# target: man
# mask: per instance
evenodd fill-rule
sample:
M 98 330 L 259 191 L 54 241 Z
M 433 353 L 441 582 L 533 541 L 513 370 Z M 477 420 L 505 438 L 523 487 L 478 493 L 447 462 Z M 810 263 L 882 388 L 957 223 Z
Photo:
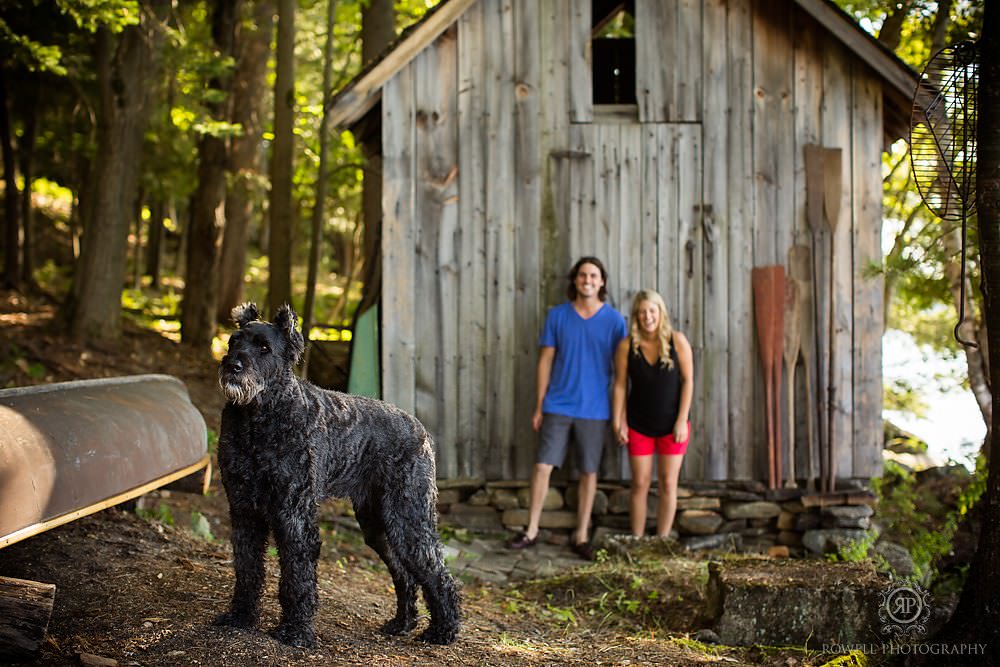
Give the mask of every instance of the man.
M 591 560 L 594 553 L 588 537 L 589 522 L 597 486 L 597 475 L 610 413 L 608 389 L 612 378 L 614 350 L 627 333 L 624 317 L 605 302 L 607 273 L 603 265 L 596 257 L 584 257 L 577 261 L 568 275 L 567 302 L 549 309 L 539 343 L 540 350 L 536 376 L 537 400 L 532 420 L 532 428 L 540 433 L 540 445 L 531 481 L 529 523 L 525 531 L 507 542 L 509 548 L 522 549 L 534 546 L 537 541 L 542 505 L 547 492 L 552 468 L 563 465 L 571 436 L 576 445 L 577 463 L 580 472 L 576 530 L 572 540 L 572 549 L 584 559 Z

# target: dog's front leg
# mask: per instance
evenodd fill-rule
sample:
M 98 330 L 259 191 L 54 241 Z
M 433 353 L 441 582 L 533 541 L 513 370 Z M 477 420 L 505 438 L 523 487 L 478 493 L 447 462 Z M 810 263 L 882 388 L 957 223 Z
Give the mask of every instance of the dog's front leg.
M 265 581 L 264 559 L 268 528 L 266 521 L 258 514 L 252 511 L 231 509 L 231 539 L 234 555 L 235 585 L 230 610 L 218 617 L 215 624 L 244 628 L 254 627 L 259 619 L 259 605 Z
M 313 623 L 318 604 L 317 577 L 317 566 L 320 554 L 321 543 L 314 504 L 305 509 L 300 506 L 294 510 L 280 511 L 273 529 L 278 547 L 281 575 L 279 586 L 279 600 L 282 611 L 281 622 L 272 635 L 278 640 L 291 646 L 312 647 L 316 641 Z

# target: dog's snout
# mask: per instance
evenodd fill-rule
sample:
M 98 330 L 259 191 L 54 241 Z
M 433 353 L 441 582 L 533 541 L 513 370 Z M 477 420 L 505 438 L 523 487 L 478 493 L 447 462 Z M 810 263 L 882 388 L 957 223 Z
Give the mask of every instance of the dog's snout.
M 222 367 L 229 371 L 237 373 L 243 371 L 243 363 L 235 356 L 231 354 L 226 354 L 222 360 Z

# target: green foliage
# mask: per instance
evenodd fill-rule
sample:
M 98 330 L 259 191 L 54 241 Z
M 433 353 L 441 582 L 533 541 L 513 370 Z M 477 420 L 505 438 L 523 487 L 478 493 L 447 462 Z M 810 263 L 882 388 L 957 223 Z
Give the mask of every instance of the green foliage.
M 878 534 L 873 531 L 867 533 L 863 539 L 851 541 L 848 545 L 838 548 L 836 553 L 827 554 L 826 559 L 831 562 L 860 562 L 868 559 L 871 550 L 878 538 Z
M 916 578 L 926 585 L 932 582 L 938 574 L 936 560 L 951 551 L 953 539 L 960 523 L 985 491 L 987 472 L 985 461 L 981 455 L 977 458 L 976 470 L 958 496 L 954 507 L 946 507 L 939 498 L 919 493 L 916 478 L 913 472 L 889 460 L 885 461 L 882 478 L 873 479 L 873 487 L 879 498 L 880 518 L 886 533 L 908 550 L 914 562 Z
M 154 509 L 149 509 L 141 508 L 137 509 L 137 515 L 147 521 L 160 523 L 169 526 L 173 526 L 175 522 L 171 511 L 168 505 L 162 502 Z
M 199 512 L 196 511 L 191 514 L 191 520 L 192 532 L 201 539 L 212 542 L 216 539 L 211 531 L 211 527 L 206 517 Z

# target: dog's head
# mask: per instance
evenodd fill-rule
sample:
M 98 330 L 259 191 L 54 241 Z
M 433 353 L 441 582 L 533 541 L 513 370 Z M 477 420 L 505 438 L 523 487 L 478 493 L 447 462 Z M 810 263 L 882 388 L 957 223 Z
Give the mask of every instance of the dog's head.
M 252 303 L 245 303 L 233 309 L 231 316 L 239 329 L 230 336 L 228 351 L 222 360 L 218 373 L 220 387 L 227 398 L 240 406 L 248 404 L 262 392 L 288 382 L 293 378 L 292 369 L 299 361 L 304 350 L 304 338 L 296 328 L 298 319 L 294 311 L 286 304 L 278 309 L 273 322 L 262 321 L 256 305 Z

